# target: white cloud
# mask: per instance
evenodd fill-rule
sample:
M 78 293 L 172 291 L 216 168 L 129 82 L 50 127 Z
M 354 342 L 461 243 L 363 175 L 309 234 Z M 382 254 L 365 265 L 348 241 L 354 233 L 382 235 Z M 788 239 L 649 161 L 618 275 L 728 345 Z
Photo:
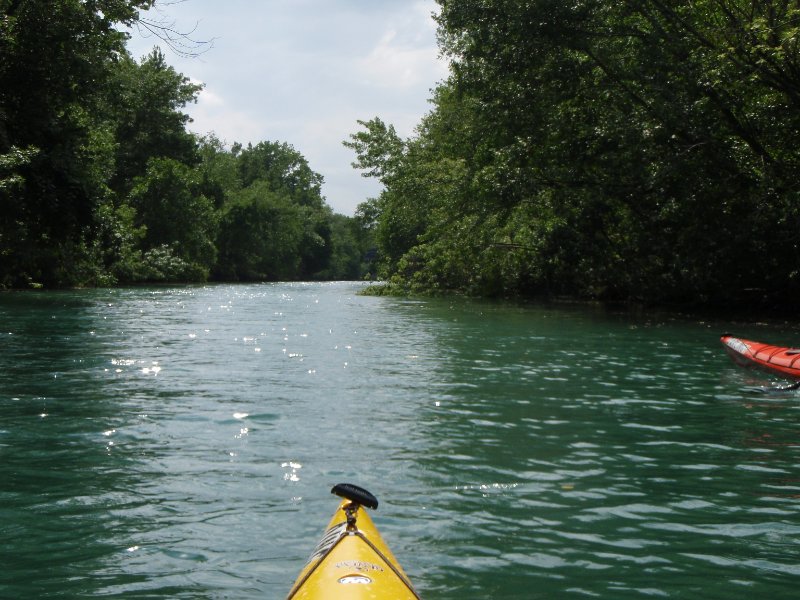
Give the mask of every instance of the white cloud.
M 383 36 L 367 57 L 358 61 L 358 69 L 368 84 L 391 88 L 410 88 L 419 86 L 426 83 L 431 83 L 431 79 L 442 79 L 446 74 L 446 68 L 437 61 L 431 61 L 431 55 L 436 55 L 437 49 L 435 45 L 428 45 L 422 46 L 403 43 L 398 39 L 397 31 L 390 29 Z
M 192 83 L 205 85 L 201 91 L 198 98 L 198 105 L 210 108 L 214 107 L 215 108 L 224 107 L 225 103 L 222 97 L 209 89 L 206 85 L 199 81 L 193 80 Z

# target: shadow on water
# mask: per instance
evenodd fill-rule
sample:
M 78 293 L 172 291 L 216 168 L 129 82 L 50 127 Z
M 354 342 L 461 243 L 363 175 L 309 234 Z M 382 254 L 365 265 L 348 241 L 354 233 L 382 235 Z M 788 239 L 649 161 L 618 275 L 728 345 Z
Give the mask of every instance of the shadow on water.
M 97 336 L 96 304 L 102 293 L 52 293 L 6 294 L 0 296 L 0 414 L 0 506 L 2 529 L 0 588 L 3 597 L 91 596 L 101 584 L 94 576 L 101 561 L 120 550 L 113 534 L 117 524 L 113 512 L 120 490 L 131 486 L 128 471 L 129 458 L 113 452 L 108 434 L 118 416 L 118 406 L 106 392 L 104 382 L 97 374 L 105 366 L 102 357 L 103 340 Z

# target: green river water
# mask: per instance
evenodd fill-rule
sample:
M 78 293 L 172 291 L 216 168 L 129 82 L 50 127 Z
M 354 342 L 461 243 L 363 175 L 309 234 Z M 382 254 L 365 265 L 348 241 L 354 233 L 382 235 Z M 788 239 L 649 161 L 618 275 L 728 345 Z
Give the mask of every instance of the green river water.
M 786 345 L 800 342 L 800 329 L 779 323 L 743 324 L 620 312 L 585 306 L 527 306 L 449 299 L 415 300 L 358 296 L 359 283 L 175 287 L 0 294 L 0 598 L 284 598 L 337 504 L 330 485 L 345 480 L 369 488 L 382 503 L 372 517 L 425 600 L 480 598 L 795 598 L 800 579 L 800 393 L 754 391 L 780 380 L 733 365 L 717 340 L 725 329 L 746 338 Z

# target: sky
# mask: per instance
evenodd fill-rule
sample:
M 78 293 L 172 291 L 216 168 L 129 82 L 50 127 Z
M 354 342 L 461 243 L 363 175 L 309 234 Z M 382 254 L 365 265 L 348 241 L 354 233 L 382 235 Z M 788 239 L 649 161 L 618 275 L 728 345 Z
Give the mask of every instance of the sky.
M 434 0 L 163 0 L 143 16 L 191 33 L 193 39 L 214 41 L 199 57 L 182 57 L 168 49 L 163 42 L 134 28 L 127 48 L 139 59 L 159 44 L 171 66 L 192 80 L 205 84 L 197 103 L 185 108 L 193 120 L 188 129 L 202 135 L 213 133 L 225 143 L 285 142 L 293 146 L 324 179 L 323 194 L 335 212 L 351 216 L 358 204 L 381 193 L 378 181 L 362 177 L 351 165 L 356 156 L 341 143 L 360 129 L 357 121 L 378 117 L 395 128 L 402 137 L 411 136 L 423 116 L 430 111 L 431 90 L 447 76 L 447 61 L 441 58 L 436 43 L 436 26 L 431 15 L 438 8 Z

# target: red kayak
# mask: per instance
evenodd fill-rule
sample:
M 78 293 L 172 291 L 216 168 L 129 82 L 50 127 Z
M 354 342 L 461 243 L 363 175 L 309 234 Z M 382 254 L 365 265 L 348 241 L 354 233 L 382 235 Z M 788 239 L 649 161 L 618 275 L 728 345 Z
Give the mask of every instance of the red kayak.
M 737 364 L 744 366 L 756 366 L 794 378 L 800 379 L 800 349 L 778 346 L 737 338 L 725 333 L 721 338 L 724 348 Z

